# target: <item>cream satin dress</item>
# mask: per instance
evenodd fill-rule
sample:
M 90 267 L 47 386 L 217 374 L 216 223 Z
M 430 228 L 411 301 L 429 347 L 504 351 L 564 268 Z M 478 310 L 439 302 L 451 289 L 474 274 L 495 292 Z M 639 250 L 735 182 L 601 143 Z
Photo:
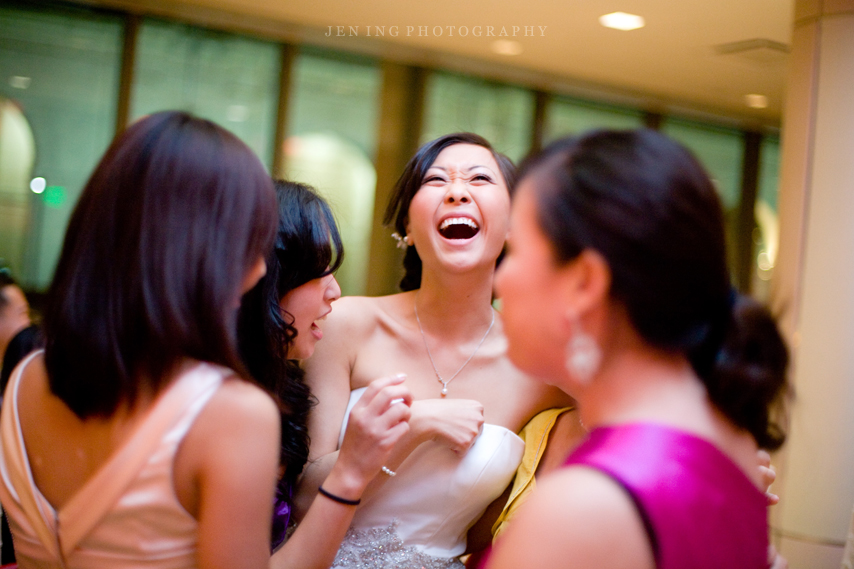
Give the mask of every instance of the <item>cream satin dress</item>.
M 60 510 L 54 509 L 35 485 L 20 426 L 17 403 L 18 388 L 23 368 L 34 358 L 32 354 L 16 369 L 7 388 L 0 417 L 0 478 L 0 498 L 9 520 L 19 567 L 85 569 L 164 568 L 191 568 L 196 566 L 197 521 L 180 505 L 173 486 L 173 464 L 176 451 L 198 415 L 231 371 L 221 367 L 200 363 L 186 372 L 162 393 L 134 433 Z
M 389 478 L 377 493 L 364 500 L 357 510 L 350 530 L 332 567 L 368 569 L 411 567 L 431 569 L 462 566 L 456 559 L 466 548 L 466 533 L 491 502 L 503 492 L 512 479 L 523 455 L 524 442 L 518 435 L 500 425 L 484 424 L 482 431 L 468 452 L 461 456 L 440 444 L 429 441 L 418 446 L 398 468 L 396 476 Z M 362 388 L 352 391 L 346 416 L 364 392 Z M 347 423 L 346 417 L 341 430 L 340 446 Z

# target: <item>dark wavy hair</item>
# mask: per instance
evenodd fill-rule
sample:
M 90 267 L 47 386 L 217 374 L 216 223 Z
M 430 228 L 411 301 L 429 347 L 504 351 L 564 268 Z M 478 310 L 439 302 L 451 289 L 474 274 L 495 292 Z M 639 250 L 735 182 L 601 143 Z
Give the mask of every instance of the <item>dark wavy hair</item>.
M 427 172 L 443 149 L 458 144 L 468 144 L 480 146 L 490 151 L 498 165 L 508 190 L 514 185 L 516 169 L 512 161 L 506 156 L 496 151 L 487 140 L 476 134 L 463 132 L 445 135 L 422 145 L 407 164 L 390 198 L 383 220 L 384 226 L 392 226 L 400 236 L 405 236 L 409 207 L 414 196 L 421 187 Z M 420 288 L 422 269 L 422 263 L 415 247 L 407 247 L 403 262 L 405 274 L 399 284 L 401 291 L 408 291 Z
M 92 174 L 71 217 L 44 313 L 45 361 L 51 390 L 80 418 L 111 416 L 122 402 L 132 405 L 143 390 L 160 391 L 167 383 L 176 365 L 185 357 L 226 366 L 247 377 L 237 351 L 234 306 L 247 271 L 270 250 L 275 230 L 275 197 L 269 176 L 254 153 L 232 134 L 213 123 L 182 112 L 160 112 L 139 120 L 115 139 Z
M 662 349 L 685 354 L 704 383 L 713 404 L 739 427 L 750 432 L 761 447 L 774 450 L 786 439 L 782 428 L 772 420 L 772 412 L 787 387 L 788 350 L 771 314 L 756 302 L 733 291 L 726 262 L 723 211 L 711 181 L 699 162 L 683 146 L 652 130 L 631 131 L 601 131 L 558 141 L 524 164 L 519 176 L 536 187 L 537 212 L 541 228 L 551 243 L 557 263 L 567 263 L 587 248 L 595 250 L 607 260 L 612 276 L 610 295 L 625 307 L 633 326 L 648 343 Z
M 288 351 L 297 334 L 293 316 L 280 308 L 280 301 L 287 293 L 308 282 L 334 272 L 343 261 L 343 244 L 330 207 L 310 186 L 290 181 L 275 181 L 279 220 L 273 250 L 267 258 L 267 273 L 251 291 L 245 294 L 241 304 L 238 333 L 240 353 L 250 373 L 277 401 L 281 412 L 282 440 L 280 462 L 285 468 L 284 482 L 293 488 L 308 458 L 309 444 L 307 425 L 308 414 L 314 402 L 308 387 L 304 382 L 304 373 L 296 361 L 288 358 Z

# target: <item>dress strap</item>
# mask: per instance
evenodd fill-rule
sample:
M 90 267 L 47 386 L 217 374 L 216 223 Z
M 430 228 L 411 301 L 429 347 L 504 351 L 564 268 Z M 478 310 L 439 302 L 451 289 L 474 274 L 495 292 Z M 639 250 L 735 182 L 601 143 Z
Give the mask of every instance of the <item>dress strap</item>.
M 49 506 L 36 488 L 32 478 L 18 422 L 17 396 L 18 386 L 24 370 L 32 360 L 44 351 L 40 350 L 32 353 L 21 362 L 13 372 L 6 389 L 0 414 L 0 440 L 3 456 L 0 462 L 0 472 L 3 482 L 0 486 L 0 494 L 3 498 L 3 503 L 11 520 L 14 514 L 13 510 L 18 510 L 17 514 L 26 518 L 30 523 L 33 531 L 44 546 L 54 558 L 60 559 L 60 549 L 55 529 L 55 518 L 46 511 Z

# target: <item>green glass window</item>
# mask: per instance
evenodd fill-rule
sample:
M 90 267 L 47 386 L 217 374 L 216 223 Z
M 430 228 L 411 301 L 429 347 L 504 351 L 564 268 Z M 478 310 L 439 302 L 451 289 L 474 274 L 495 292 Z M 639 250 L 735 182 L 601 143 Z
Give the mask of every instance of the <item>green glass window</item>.
M 779 240 L 778 192 L 779 188 L 780 140 L 776 135 L 763 138 L 760 150 L 760 161 L 758 193 L 755 208 L 756 228 L 754 232 L 755 272 L 752 291 L 759 299 L 767 299 L 770 292 L 769 282 L 776 262 Z
M 737 225 L 741 196 L 741 188 L 744 152 L 744 134 L 739 130 L 675 118 L 667 118 L 661 131 L 679 141 L 691 151 L 704 167 L 712 180 L 721 199 L 724 211 L 730 268 L 733 274 L 740 274 L 735 264 L 739 262 L 737 252 L 745 247 L 751 248 L 751 244 L 743 242 L 743 237 L 739 235 Z
M 424 120 L 420 142 L 427 142 L 445 134 L 462 131 L 474 132 L 484 137 L 498 150 L 517 162 L 527 154 L 531 146 L 535 100 L 533 92 L 519 87 L 494 83 L 480 79 L 436 71 L 430 75 L 426 86 Z
M 366 283 L 376 180 L 376 172 L 373 161 L 375 155 L 381 83 L 381 73 L 378 65 L 372 60 L 304 48 L 294 60 L 288 112 L 288 137 L 285 143 L 285 169 L 287 178 L 313 185 L 327 200 L 333 209 L 341 231 L 346 251 L 345 259 L 336 276 L 345 295 L 364 294 Z
M 131 116 L 135 118 L 161 110 L 180 109 L 213 121 L 235 133 L 256 153 L 269 170 L 272 166 L 279 84 L 281 54 L 278 44 L 186 25 L 145 19 L 139 29 L 131 107 Z
M 612 129 L 628 129 L 644 127 L 643 114 L 637 110 L 606 105 L 563 97 L 557 97 L 551 100 L 547 108 L 544 138 L 544 145 L 559 138 L 571 135 L 577 135 L 589 130 L 605 128 Z
M 740 200 L 743 157 L 744 147 L 743 134 L 737 130 L 674 118 L 668 118 L 661 129 L 663 133 L 677 140 L 689 149 L 703 165 L 715 184 L 727 213 L 737 209 Z
M 760 153 L 760 165 L 758 195 L 758 200 L 765 202 L 775 212 L 777 211 L 779 184 L 780 154 L 780 139 L 776 136 L 763 137 Z
M 31 157 L 14 161 L 19 167 L 13 171 L 4 167 L 0 179 L 0 256 L 7 260 L 13 272 L 26 288 L 44 290 L 49 285 L 62 243 L 68 219 L 87 179 L 114 134 L 121 56 L 123 23 L 120 18 L 82 9 L 41 8 L 36 9 L 0 7 L 0 97 L 13 106 L 4 105 L 3 116 L 13 116 L 14 133 L 3 127 L 0 152 Z M 0 164 L 10 164 L 1 157 Z

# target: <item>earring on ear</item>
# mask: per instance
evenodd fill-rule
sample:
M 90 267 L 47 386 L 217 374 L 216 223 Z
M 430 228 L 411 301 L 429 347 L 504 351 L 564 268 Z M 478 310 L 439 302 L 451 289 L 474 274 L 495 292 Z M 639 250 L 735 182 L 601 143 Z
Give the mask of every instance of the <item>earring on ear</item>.
M 584 331 L 579 318 L 577 314 L 571 313 L 570 316 L 572 331 L 566 347 L 566 360 L 565 365 L 568 372 L 581 383 L 589 383 L 593 376 L 599 369 L 602 355 L 601 350 L 592 336 Z
M 399 233 L 394 232 L 390 235 L 397 241 L 396 247 L 400 249 L 406 249 L 407 247 L 412 245 L 412 241 L 411 237 L 407 234 L 406 236 L 401 237 Z

